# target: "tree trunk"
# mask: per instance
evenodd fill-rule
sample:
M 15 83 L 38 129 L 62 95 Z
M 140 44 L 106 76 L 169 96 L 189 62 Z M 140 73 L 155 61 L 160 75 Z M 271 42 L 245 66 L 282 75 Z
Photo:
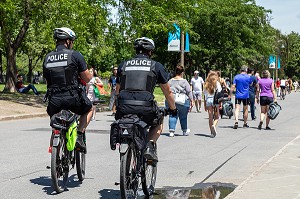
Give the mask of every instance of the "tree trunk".
M 0 51 L 0 83 L 4 83 L 3 74 L 3 66 L 2 53 L 3 53 L 1 49 Z
M 27 82 L 30 82 L 31 83 L 33 72 L 33 66 L 32 62 L 33 64 L 33 59 L 30 57 L 28 57 L 28 71 L 27 78 Z
M 17 79 L 16 77 L 18 72 L 17 70 L 16 63 L 16 50 L 12 48 L 14 47 L 8 46 L 6 50 L 7 50 L 7 54 L 6 52 L 7 57 L 7 61 L 6 78 L 6 83 L 4 89 L 4 91 L 9 92 L 16 92 L 16 87 L 15 87 Z

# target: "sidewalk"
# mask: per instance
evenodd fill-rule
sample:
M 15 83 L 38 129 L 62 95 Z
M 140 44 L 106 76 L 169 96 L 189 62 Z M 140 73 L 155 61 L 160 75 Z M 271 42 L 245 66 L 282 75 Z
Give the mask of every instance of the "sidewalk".
M 225 199 L 296 199 L 296 198 L 300 199 L 300 153 L 299 149 L 300 145 L 300 135 L 286 145 L 264 164 L 260 168 L 255 171 L 230 194 Z M 0 122 L 5 120 L 20 119 L 38 117 L 47 117 L 46 107 L 42 106 L 28 105 L 12 102 L 4 100 L 0 100 Z M 107 112 L 102 113 L 96 113 L 99 114 L 107 114 Z
M 300 199 L 300 153 L 299 149 L 300 145 L 300 135 L 286 145 L 256 171 L 254 172 L 241 184 L 229 195 L 225 199 Z
M 21 119 L 37 117 L 44 117 L 48 116 L 46 112 L 46 107 L 42 106 L 38 106 L 34 104 L 28 105 L 13 102 L 4 100 L 0 100 L 0 121 L 16 119 Z

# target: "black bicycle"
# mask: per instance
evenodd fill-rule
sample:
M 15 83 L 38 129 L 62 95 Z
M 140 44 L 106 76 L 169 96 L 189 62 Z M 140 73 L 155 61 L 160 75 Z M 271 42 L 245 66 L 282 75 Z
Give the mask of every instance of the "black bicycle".
M 59 193 L 63 192 L 66 189 L 69 175 L 69 171 L 76 165 L 77 174 L 79 181 L 83 181 L 85 177 L 85 167 L 86 161 L 85 156 L 85 152 L 80 149 L 75 147 L 76 143 L 77 133 L 77 124 L 79 116 L 66 110 L 62 110 L 62 111 L 52 116 L 50 125 L 53 129 L 52 134 L 50 141 L 50 148 L 49 152 L 51 152 L 51 175 L 53 187 L 56 192 Z
M 113 150 L 116 149 L 116 143 L 120 143 L 119 149 L 120 157 L 120 184 L 121 198 L 124 199 L 135 198 L 138 196 L 138 192 L 142 190 L 146 196 L 151 196 L 154 192 L 156 179 L 157 169 L 157 162 L 150 160 L 145 159 L 143 155 L 146 144 L 146 137 L 148 133 L 148 128 L 147 124 L 140 119 L 137 115 L 125 115 L 122 119 L 115 121 L 111 126 L 111 146 Z M 158 117 L 157 124 L 161 124 L 163 117 L 167 115 L 167 111 L 161 107 L 158 112 Z

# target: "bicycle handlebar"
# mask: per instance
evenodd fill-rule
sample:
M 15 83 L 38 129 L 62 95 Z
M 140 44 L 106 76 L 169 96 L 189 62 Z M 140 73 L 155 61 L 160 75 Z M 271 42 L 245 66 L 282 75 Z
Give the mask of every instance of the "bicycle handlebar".
M 159 113 L 163 113 L 161 114 L 165 117 L 169 115 L 175 115 L 175 112 L 177 114 L 178 113 L 178 109 L 177 108 L 174 110 L 167 109 L 164 107 L 158 107 L 159 111 Z

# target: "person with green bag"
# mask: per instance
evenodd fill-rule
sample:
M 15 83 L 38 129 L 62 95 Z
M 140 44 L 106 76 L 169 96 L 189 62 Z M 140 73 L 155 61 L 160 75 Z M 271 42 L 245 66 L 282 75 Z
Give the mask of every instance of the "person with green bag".
M 86 84 L 86 88 L 87 96 L 90 100 L 92 102 L 96 101 L 94 100 L 99 100 L 99 99 L 101 95 L 99 89 L 98 90 L 97 86 L 103 86 L 103 83 L 97 75 L 97 73 L 94 68 L 89 68 L 89 71 L 92 76 L 92 79 Z M 95 121 L 96 110 L 96 106 L 94 104 L 93 106 L 93 110 L 92 121 Z

